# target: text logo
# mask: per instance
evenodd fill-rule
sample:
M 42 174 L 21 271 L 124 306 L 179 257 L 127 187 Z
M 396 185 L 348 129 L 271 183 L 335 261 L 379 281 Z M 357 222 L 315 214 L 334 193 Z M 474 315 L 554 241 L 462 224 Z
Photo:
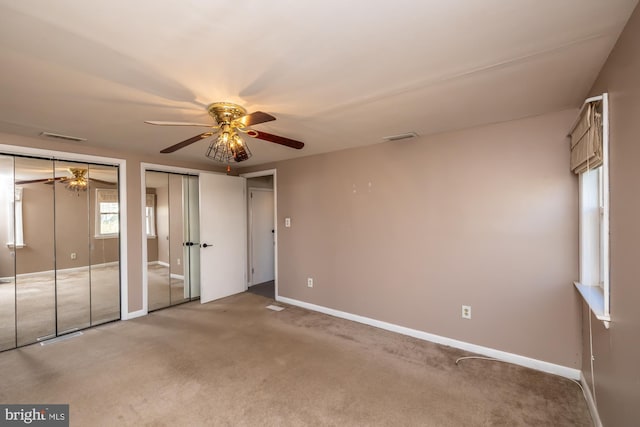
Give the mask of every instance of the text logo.
M 0 427 L 7 426 L 27 426 L 50 427 L 69 427 L 69 405 L 61 404 L 50 405 L 34 404 L 26 405 L 0 405 Z

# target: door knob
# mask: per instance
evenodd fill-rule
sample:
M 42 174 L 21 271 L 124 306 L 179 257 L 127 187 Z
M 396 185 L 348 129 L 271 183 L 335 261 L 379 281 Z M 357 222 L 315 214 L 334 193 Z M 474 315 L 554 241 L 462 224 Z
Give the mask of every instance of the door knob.
M 201 247 L 206 248 L 213 245 L 205 243 L 201 245 Z

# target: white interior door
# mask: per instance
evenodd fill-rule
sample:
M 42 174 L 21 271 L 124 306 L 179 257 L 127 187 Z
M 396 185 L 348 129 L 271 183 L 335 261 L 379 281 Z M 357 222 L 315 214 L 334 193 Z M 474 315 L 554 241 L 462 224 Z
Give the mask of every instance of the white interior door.
M 250 230 L 251 256 L 251 284 L 253 285 L 274 280 L 274 208 L 273 191 L 268 189 L 250 189 L 250 222 L 251 226 Z
M 204 303 L 238 293 L 246 291 L 246 282 L 247 251 L 245 178 L 216 174 L 202 173 L 199 178 L 200 224 L 200 272 L 201 302 Z

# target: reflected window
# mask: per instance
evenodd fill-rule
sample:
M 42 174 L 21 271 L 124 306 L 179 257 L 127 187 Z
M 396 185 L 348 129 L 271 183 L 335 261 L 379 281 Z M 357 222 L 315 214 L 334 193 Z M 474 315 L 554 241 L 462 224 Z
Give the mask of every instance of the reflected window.
M 25 246 L 24 241 L 23 227 L 22 210 L 23 189 L 20 187 L 15 187 L 15 194 L 13 202 L 9 205 L 9 214 L 8 235 L 7 246 L 11 248 L 21 248 Z
M 118 192 L 114 189 L 96 189 L 96 199 L 97 207 L 96 211 L 97 215 L 96 222 L 96 237 L 108 238 L 111 237 L 118 237 L 119 227 L 119 211 Z
M 148 238 L 156 238 L 155 203 L 155 194 L 146 194 L 145 219 L 145 224 L 146 234 Z

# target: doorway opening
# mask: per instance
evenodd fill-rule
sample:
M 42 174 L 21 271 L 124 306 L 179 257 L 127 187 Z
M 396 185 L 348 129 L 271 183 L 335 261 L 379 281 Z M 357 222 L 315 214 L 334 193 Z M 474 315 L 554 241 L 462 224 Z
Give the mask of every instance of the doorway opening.
M 248 257 L 248 291 L 268 298 L 275 299 L 277 295 L 277 232 L 276 209 L 276 179 L 275 170 L 265 171 L 242 175 L 246 178 L 247 191 Z

